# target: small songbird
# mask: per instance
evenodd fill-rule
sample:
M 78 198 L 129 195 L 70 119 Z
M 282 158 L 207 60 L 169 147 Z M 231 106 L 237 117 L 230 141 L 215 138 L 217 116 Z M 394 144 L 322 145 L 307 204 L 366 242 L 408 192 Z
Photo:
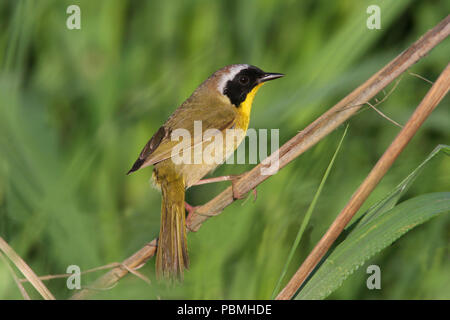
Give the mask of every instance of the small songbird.
M 154 165 L 153 174 L 153 180 L 156 186 L 160 188 L 162 193 L 161 221 L 156 260 L 156 271 L 158 278 L 164 277 L 171 278 L 182 278 L 184 269 L 189 267 L 189 259 L 187 249 L 185 207 L 185 189 L 197 184 L 206 175 L 227 159 L 236 149 L 245 137 L 249 122 L 252 103 L 257 90 L 267 81 L 283 77 L 281 73 L 267 73 L 254 66 L 245 64 L 236 64 L 227 66 L 217 71 L 201 84 L 185 102 L 175 111 L 146 144 L 128 174 L 141 168 Z M 205 151 L 215 139 L 199 139 L 193 136 L 195 125 L 201 122 L 201 134 L 210 129 L 214 129 L 221 134 L 223 143 L 219 144 L 222 150 L 214 149 L 211 155 L 220 161 L 206 161 L 201 158 L 200 163 L 196 157 L 199 152 Z M 172 134 L 181 128 L 192 135 L 188 141 L 183 141 L 185 147 L 181 149 L 176 146 L 181 143 L 179 139 L 173 139 Z M 232 143 L 226 140 L 226 131 L 232 130 L 235 135 Z M 189 161 L 174 161 L 175 156 L 181 156 Z

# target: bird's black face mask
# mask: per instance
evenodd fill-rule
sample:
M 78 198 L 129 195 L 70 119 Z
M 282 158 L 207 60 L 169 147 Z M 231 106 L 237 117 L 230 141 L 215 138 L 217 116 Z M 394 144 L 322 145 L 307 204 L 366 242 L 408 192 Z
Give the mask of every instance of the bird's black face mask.
M 226 95 L 234 106 L 239 107 L 241 103 L 245 101 L 248 93 L 251 92 L 254 87 L 264 82 L 282 77 L 284 74 L 276 73 L 267 73 L 258 68 L 254 66 L 250 66 L 242 70 L 232 79 L 234 80 L 229 80 L 226 84 L 223 94 Z
M 246 99 L 247 95 L 254 87 L 260 83 L 260 79 L 266 74 L 262 70 L 253 66 L 247 68 L 240 71 L 233 79 L 228 81 L 226 85 L 224 90 L 224 94 L 228 97 L 233 105 L 237 107 Z

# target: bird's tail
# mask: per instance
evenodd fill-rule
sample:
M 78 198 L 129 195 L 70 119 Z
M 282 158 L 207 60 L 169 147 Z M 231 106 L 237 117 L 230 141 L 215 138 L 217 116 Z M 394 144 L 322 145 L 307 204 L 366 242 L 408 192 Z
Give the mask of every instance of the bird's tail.
M 185 218 L 185 187 L 184 182 L 180 177 L 172 180 L 162 179 L 161 184 L 162 197 L 160 233 L 158 243 L 156 262 L 156 273 L 158 278 L 175 278 L 182 279 L 184 270 L 188 268 L 189 264 L 189 259 L 187 249 L 187 244 Z

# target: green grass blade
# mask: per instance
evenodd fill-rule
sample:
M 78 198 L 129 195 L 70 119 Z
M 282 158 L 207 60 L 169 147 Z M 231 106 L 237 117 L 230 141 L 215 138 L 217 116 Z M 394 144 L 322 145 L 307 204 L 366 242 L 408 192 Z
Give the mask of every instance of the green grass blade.
M 323 299 L 340 286 L 345 279 L 362 265 L 366 260 L 392 243 L 404 234 L 413 228 L 425 222 L 431 218 L 441 213 L 450 211 L 450 192 L 441 192 L 422 195 L 403 202 L 381 215 L 362 225 L 350 235 L 340 244 L 336 248 L 316 273 L 295 298 L 297 299 Z
M 276 294 L 279 290 L 283 279 L 286 274 L 288 267 L 299 244 L 305 229 L 308 224 L 313 211 L 316 205 L 318 199 L 322 191 L 324 185 L 326 181 L 333 166 L 335 160 L 345 137 L 348 129 L 348 125 L 347 125 L 335 152 L 327 168 L 319 186 L 307 211 L 301 225 L 291 249 L 286 262 L 283 268 L 282 272 L 274 289 L 272 293 L 271 299 L 275 298 Z
M 377 217 L 383 214 L 395 206 L 401 197 L 409 188 L 431 159 L 432 159 L 437 155 L 443 152 L 448 155 L 450 155 L 450 146 L 441 144 L 437 146 L 423 162 L 410 174 L 394 189 L 385 197 L 370 208 L 366 212 L 358 222 L 352 232 L 356 230 L 360 227 L 368 223 Z

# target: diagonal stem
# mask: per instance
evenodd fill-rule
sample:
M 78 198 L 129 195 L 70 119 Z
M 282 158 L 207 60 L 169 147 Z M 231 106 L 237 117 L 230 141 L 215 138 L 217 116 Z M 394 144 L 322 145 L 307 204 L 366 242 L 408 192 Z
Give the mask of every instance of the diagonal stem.
M 0 239 L 0 251 L 3 251 L 4 253 L 14 264 L 22 273 L 29 281 L 41 295 L 44 299 L 49 300 L 55 300 L 54 296 L 37 276 L 34 272 L 18 254 L 9 245 L 1 236 Z
M 419 105 L 406 124 L 376 164 L 364 181 L 353 195 L 350 200 L 306 259 L 285 287 L 277 297 L 277 300 L 282 300 L 291 299 L 303 283 L 308 276 L 320 261 L 349 222 L 389 169 L 423 123 L 447 93 L 450 87 L 450 63 L 444 70 Z
M 9 270 L 18 288 L 22 295 L 25 300 L 31 300 L 30 296 L 29 295 L 25 289 L 23 285 L 17 276 L 14 270 L 7 259 L 4 254 L 0 252 L 0 257 L 4 262 Z

